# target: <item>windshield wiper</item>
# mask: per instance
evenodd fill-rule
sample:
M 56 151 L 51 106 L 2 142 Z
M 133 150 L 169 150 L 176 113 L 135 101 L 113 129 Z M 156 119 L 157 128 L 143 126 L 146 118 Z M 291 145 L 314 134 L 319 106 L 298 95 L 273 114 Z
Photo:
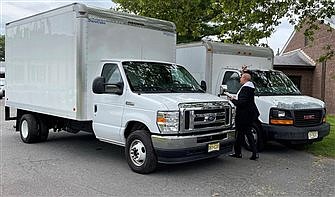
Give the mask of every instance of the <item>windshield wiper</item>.
M 134 88 L 134 91 L 144 93 L 154 93 L 156 92 L 161 93 L 166 93 L 171 92 L 171 90 L 158 86 L 137 86 L 132 88 Z

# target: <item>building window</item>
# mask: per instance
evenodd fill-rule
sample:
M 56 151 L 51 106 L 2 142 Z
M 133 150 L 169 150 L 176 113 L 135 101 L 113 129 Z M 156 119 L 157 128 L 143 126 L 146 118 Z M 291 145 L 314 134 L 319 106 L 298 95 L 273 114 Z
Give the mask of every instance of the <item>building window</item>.
M 301 91 L 301 85 L 300 87 L 301 82 L 301 78 L 303 77 L 300 76 L 288 76 L 297 88 Z

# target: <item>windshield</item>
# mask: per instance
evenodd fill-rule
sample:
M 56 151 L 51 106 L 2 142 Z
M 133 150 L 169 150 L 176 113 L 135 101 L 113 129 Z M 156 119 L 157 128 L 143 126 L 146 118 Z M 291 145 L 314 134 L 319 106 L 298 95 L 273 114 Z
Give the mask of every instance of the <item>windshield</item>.
M 265 95 L 263 96 L 272 95 L 301 95 L 300 91 L 298 89 L 288 77 L 281 72 L 277 71 L 254 71 L 250 74 L 252 75 L 252 79 L 255 84 L 256 87 L 255 94 L 260 96 Z
M 183 67 L 170 64 L 151 62 L 132 62 L 123 62 L 123 66 L 132 91 L 139 93 L 151 93 L 164 92 L 187 93 L 204 92 L 196 81 L 190 73 Z

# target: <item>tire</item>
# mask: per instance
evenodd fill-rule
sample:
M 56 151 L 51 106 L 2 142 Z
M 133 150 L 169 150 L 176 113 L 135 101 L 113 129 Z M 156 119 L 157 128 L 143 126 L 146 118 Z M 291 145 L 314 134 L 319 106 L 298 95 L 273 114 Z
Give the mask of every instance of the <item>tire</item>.
M 254 137 L 257 149 L 258 153 L 259 152 L 263 151 L 264 147 L 264 141 L 262 131 L 257 123 L 254 123 L 252 126 L 252 133 Z M 247 138 L 245 134 L 244 140 L 245 138 L 244 143 L 244 147 L 248 150 L 250 151 L 251 149 Z
M 39 128 L 38 129 L 39 133 L 38 135 L 40 143 L 41 142 L 43 142 L 47 140 L 49 132 L 49 129 L 46 122 L 43 118 L 40 118 L 39 121 L 39 126 L 38 124 Z
M 33 143 L 38 141 L 39 139 L 38 125 L 35 117 L 31 114 L 25 114 L 21 117 L 20 122 L 20 135 L 23 142 L 28 143 Z
M 142 174 L 147 174 L 152 172 L 156 169 L 157 165 L 157 158 L 155 154 L 155 152 L 153 148 L 150 135 L 148 131 L 142 130 L 136 130 L 129 135 L 126 141 L 125 154 L 126 159 L 128 164 L 133 171 Z

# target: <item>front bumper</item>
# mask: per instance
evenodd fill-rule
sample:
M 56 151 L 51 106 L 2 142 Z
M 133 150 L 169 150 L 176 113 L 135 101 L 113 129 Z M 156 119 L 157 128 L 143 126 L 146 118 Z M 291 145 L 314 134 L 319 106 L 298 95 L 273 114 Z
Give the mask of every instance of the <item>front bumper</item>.
M 199 135 L 176 136 L 172 136 L 154 135 L 151 136 L 154 149 L 155 149 L 159 164 L 160 163 L 170 163 L 168 164 L 177 163 L 181 163 L 194 161 L 213 157 L 220 156 L 218 155 L 231 152 L 235 141 L 235 130 L 227 130 L 215 133 Z M 217 151 L 208 152 L 208 144 L 219 143 L 221 148 Z
M 289 141 L 297 143 L 306 143 L 320 140 L 324 137 L 328 135 L 330 131 L 330 126 L 328 123 L 324 123 L 321 125 L 309 127 L 284 126 L 272 125 L 262 124 L 263 131 L 266 133 L 267 137 L 268 140 Z M 308 139 L 308 132 L 318 131 L 318 137 L 314 139 Z

